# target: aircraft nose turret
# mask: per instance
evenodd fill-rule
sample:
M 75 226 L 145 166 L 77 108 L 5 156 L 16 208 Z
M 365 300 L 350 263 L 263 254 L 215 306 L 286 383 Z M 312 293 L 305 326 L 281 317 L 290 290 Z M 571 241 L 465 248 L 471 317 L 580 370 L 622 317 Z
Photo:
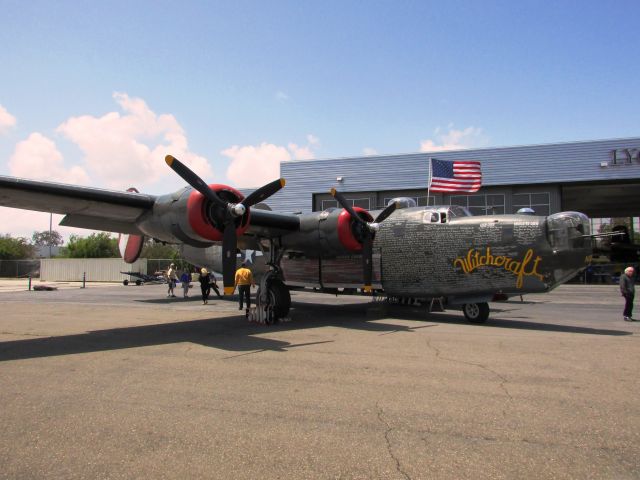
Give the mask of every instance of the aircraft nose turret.
M 547 234 L 549 242 L 555 251 L 559 252 L 564 250 L 583 249 L 591 249 L 590 228 L 589 218 L 585 215 L 579 212 L 560 212 L 547 217 Z
M 579 212 L 560 212 L 547 217 L 546 222 L 548 241 L 552 249 L 553 256 L 551 260 L 553 267 L 554 286 L 570 279 L 589 263 L 592 253 L 592 240 L 590 234 L 590 222 L 587 216 Z

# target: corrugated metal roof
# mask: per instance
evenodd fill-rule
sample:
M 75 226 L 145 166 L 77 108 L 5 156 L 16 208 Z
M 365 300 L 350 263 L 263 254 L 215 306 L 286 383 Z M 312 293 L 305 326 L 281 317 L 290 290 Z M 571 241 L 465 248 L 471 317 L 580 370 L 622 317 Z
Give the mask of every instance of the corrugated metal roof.
M 426 189 L 429 171 L 428 161 L 431 157 L 443 160 L 478 160 L 482 162 L 483 186 L 518 185 L 640 179 L 640 157 L 629 165 L 611 165 L 612 150 L 632 149 L 634 155 L 640 155 L 640 138 L 625 138 L 593 141 L 464 150 L 312 160 L 281 162 L 281 176 L 287 180 L 287 186 L 267 201 L 274 210 L 287 211 L 312 211 L 312 193 L 327 193 L 333 186 L 344 192 L 378 191 L 415 189 Z M 602 167 L 600 162 L 607 162 L 610 166 Z M 344 177 L 342 182 L 336 181 L 337 177 Z

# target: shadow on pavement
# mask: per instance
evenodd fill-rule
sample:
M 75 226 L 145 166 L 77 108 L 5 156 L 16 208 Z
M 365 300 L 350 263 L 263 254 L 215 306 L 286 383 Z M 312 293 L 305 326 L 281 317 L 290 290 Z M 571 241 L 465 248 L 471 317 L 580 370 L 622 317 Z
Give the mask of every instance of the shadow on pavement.
M 399 332 L 412 332 L 418 329 L 437 326 L 433 323 L 468 324 L 461 313 L 428 313 L 423 309 L 368 303 L 345 305 L 324 305 L 301 303 L 293 303 L 292 315 L 293 321 L 269 326 L 250 324 L 240 315 L 219 318 L 100 330 L 78 334 L 0 342 L 0 361 L 74 354 L 188 342 L 230 351 L 252 353 L 263 351 L 285 352 L 292 348 L 332 342 L 328 341 L 294 344 L 284 341 L 255 336 L 267 332 L 288 331 L 330 326 L 389 334 Z M 470 328 L 505 328 L 614 336 L 631 335 L 628 331 L 612 330 L 505 319 L 491 319 L 486 325 L 469 325 Z M 385 319 L 412 320 L 429 323 L 410 326 L 380 322 Z
M 381 308 L 381 318 L 395 318 L 407 320 L 415 320 L 454 324 L 464 324 L 486 328 L 506 328 L 526 330 L 573 333 L 597 335 L 620 336 L 632 335 L 633 333 L 625 330 L 603 329 L 545 322 L 535 322 L 523 320 L 530 318 L 522 315 L 515 316 L 510 312 L 522 312 L 517 308 L 492 308 L 490 319 L 484 324 L 468 324 L 461 311 L 450 310 L 443 312 L 436 312 L 428 313 L 425 308 L 407 307 L 392 305 L 386 305 Z M 496 313 L 509 318 L 495 318 Z

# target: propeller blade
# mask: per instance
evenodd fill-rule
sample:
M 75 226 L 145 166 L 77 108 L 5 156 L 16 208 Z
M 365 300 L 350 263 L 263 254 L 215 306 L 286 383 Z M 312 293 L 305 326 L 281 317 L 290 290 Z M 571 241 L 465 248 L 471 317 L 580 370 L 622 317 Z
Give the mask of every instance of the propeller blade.
M 226 207 L 227 203 L 220 198 L 214 191 L 210 189 L 208 185 L 190 169 L 176 158 L 171 155 L 166 155 L 165 160 L 169 167 L 191 186 L 198 191 L 208 199 L 220 206 Z
M 380 223 L 390 216 L 396 209 L 397 207 L 397 202 L 392 202 L 394 203 L 391 203 L 379 214 L 378 215 L 374 221 L 374 223 Z
M 337 201 L 351 216 L 356 222 L 367 225 L 367 222 L 360 217 L 355 211 L 352 207 L 342 195 L 341 193 L 334 188 L 333 187 L 330 191 L 331 194 Z
M 235 289 L 236 254 L 237 244 L 237 240 L 235 228 L 235 223 L 233 221 L 225 223 L 223 234 L 222 256 L 224 295 L 232 295 Z
M 364 293 L 370 293 L 372 290 L 373 264 L 373 239 L 371 235 L 367 235 L 364 239 L 363 243 L 362 254 L 363 269 L 364 289 Z
M 250 207 L 262 201 L 276 193 L 285 186 L 286 182 L 284 178 L 280 178 L 261 187 L 254 191 L 245 198 L 240 202 L 246 207 Z

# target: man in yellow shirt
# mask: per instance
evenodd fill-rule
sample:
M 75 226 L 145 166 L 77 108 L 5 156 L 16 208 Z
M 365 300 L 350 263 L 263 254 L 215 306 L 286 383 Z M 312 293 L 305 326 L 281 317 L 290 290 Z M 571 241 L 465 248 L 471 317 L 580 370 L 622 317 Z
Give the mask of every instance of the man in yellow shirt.
M 236 271 L 235 276 L 235 287 L 237 287 L 239 291 L 239 310 L 243 310 L 243 297 L 246 298 L 247 311 L 250 307 L 250 290 L 251 286 L 255 286 L 252 273 L 246 266 L 246 262 L 243 262 L 240 268 Z

